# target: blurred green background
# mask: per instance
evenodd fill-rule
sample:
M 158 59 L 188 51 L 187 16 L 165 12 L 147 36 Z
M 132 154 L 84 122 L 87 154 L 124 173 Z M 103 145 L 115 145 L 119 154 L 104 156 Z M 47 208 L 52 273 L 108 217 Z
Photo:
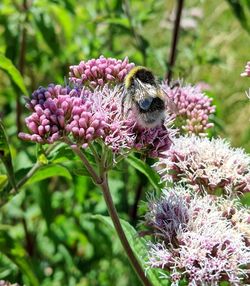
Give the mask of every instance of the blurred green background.
M 27 91 L 27 95 L 41 85 L 45 86 L 51 83 L 64 84 L 64 77 L 68 75 L 68 66 L 99 56 L 122 58 L 128 56 L 131 62 L 150 67 L 160 79 L 166 76 L 176 1 L 151 0 L 143 1 L 95 0 L 91 1 L 61 0 L 0 0 L 0 114 L 8 135 L 15 169 L 20 177 L 32 167 L 39 151 L 34 144 L 22 142 L 17 138 L 17 128 L 25 130 L 24 119 L 27 114 L 22 96 Z M 113 230 L 95 218 L 92 214 L 108 214 L 100 192 L 88 177 L 79 177 L 79 161 L 68 161 L 72 156 L 71 151 L 61 154 L 59 149 L 45 162 L 56 165 L 58 169 L 51 171 L 45 166 L 46 175 L 42 174 L 26 184 L 21 193 L 0 209 L 0 278 L 26 285 L 60 285 L 79 286 L 140 285 L 126 258 Z M 185 2 L 182 17 L 177 59 L 174 71 L 174 79 L 183 78 L 185 82 L 193 84 L 203 82 L 209 85 L 207 94 L 213 98 L 217 108 L 213 134 L 228 138 L 234 146 L 242 146 L 250 153 L 250 104 L 245 94 L 250 85 L 250 79 L 239 77 L 250 57 L 250 0 L 234 1 L 200 1 L 190 0 Z M 120 215 L 135 226 L 139 221 L 133 211 L 136 191 L 143 186 L 144 192 L 153 190 L 150 184 L 128 164 L 124 161 L 110 176 L 110 183 L 113 196 Z M 4 166 L 0 164 L 0 187 L 6 186 L 6 172 Z M 12 63 L 19 71 L 21 76 L 14 74 Z M 17 121 L 17 112 L 21 115 Z M 17 104 L 20 111 L 16 110 Z

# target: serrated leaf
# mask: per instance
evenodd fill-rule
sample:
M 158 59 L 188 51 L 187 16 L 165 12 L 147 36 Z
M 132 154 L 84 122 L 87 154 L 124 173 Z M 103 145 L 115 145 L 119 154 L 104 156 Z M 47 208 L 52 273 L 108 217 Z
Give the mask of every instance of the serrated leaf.
M 14 169 L 12 164 L 12 160 L 7 137 L 4 127 L 1 121 L 0 122 L 0 158 L 4 165 L 6 169 L 8 176 L 8 178 L 13 188 L 16 190 L 16 184 L 15 180 Z
M 26 184 L 32 184 L 39 181 L 52 177 L 54 177 L 59 176 L 64 177 L 70 180 L 73 178 L 67 168 L 63 167 L 64 166 L 54 164 L 50 164 L 50 165 L 43 166 L 28 180 Z
M 142 266 L 145 270 L 145 261 L 147 254 L 147 249 L 146 240 L 143 238 L 139 237 L 135 229 L 127 222 L 121 219 L 120 220 L 122 226 L 128 241 L 135 255 Z M 170 285 L 170 281 L 169 281 L 165 278 L 166 279 L 161 279 L 159 278 L 161 274 L 160 275 L 161 270 L 155 269 L 149 269 L 146 273 L 153 286 L 168 286 Z M 92 217 L 106 224 L 106 225 L 114 230 L 114 226 L 112 221 L 110 217 L 105 216 L 101 215 L 93 215 Z
M 10 59 L 9 59 L 2 54 L 0 52 L 0 68 L 8 74 L 11 80 L 21 91 L 24 95 L 28 95 L 27 89 L 26 88 L 22 77 L 20 73 L 16 67 L 13 64 Z
M 130 155 L 126 160 L 129 164 L 142 173 L 146 176 L 153 187 L 157 190 L 158 190 L 162 189 L 163 185 L 160 182 L 160 176 L 150 167 L 143 161 L 139 159 L 134 156 Z

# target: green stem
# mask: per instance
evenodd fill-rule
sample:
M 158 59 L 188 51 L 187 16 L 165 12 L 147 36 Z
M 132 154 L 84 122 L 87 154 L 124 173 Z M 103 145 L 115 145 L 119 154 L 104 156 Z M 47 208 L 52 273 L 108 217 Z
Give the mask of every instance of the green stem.
M 81 159 L 84 164 L 84 165 L 90 174 L 92 178 L 93 179 L 95 184 L 100 185 L 102 183 L 102 179 L 99 177 L 94 169 L 88 161 L 87 157 L 83 154 L 79 147 L 75 146 L 71 146 L 72 150 L 74 151 L 76 155 L 78 155 L 80 159 Z
M 106 160 L 106 153 L 104 147 L 103 152 L 102 160 L 95 163 L 100 164 L 100 175 L 98 175 L 94 169 L 88 161 L 88 160 L 81 150 L 80 147 L 72 145 L 69 139 L 65 138 L 65 141 L 79 157 L 89 172 L 95 184 L 99 186 L 102 190 L 109 214 L 114 225 L 115 229 L 123 247 L 126 252 L 129 259 L 133 267 L 139 278 L 144 286 L 152 286 L 148 279 L 145 275 L 144 271 L 138 261 L 128 241 L 121 225 L 117 211 L 113 202 L 111 194 L 109 189 L 107 173 Z
M 125 251 L 126 251 L 128 257 L 134 269 L 144 286 L 151 286 L 151 284 L 147 277 L 146 277 L 144 272 L 142 268 L 134 254 L 132 249 L 127 239 L 122 227 L 114 204 L 112 198 L 109 188 L 108 183 L 107 173 L 103 173 L 102 175 L 103 181 L 101 185 L 100 186 L 102 189 L 104 197 L 108 210 L 108 211 L 113 223 L 119 238 Z
M 25 15 L 25 18 L 23 23 L 21 23 L 20 49 L 19 58 L 19 70 L 22 76 L 24 77 L 25 71 L 25 67 L 26 61 L 25 56 L 26 58 L 27 38 L 27 28 L 26 26 L 28 22 L 28 12 L 29 8 L 27 2 L 27 0 L 23 0 L 22 6 L 22 10 Z M 22 109 L 21 99 L 20 95 L 17 95 L 16 102 L 16 117 L 17 131 L 18 133 L 22 131 L 22 119 L 21 121 Z
M 16 185 L 16 191 L 13 187 L 9 193 L 13 195 L 18 193 L 18 189 L 20 189 L 38 170 L 42 165 L 38 160 L 29 171 Z M 56 144 L 52 145 L 45 151 L 45 156 L 48 156 L 51 151 L 56 147 Z
M 123 5 L 124 11 L 128 19 L 130 26 L 131 32 L 135 40 L 135 42 L 137 49 L 141 52 L 142 56 L 143 64 L 145 66 L 147 65 L 146 50 L 145 46 L 139 33 L 138 33 L 134 24 L 133 18 L 131 14 L 130 7 L 130 1 L 126 0 L 123 0 Z
M 36 162 L 26 175 L 17 183 L 16 188 L 17 190 L 21 188 L 34 174 L 42 165 L 40 162 Z M 11 189 L 10 194 L 15 194 L 18 193 L 14 190 L 16 189 Z
M 96 150 L 95 146 L 91 143 L 89 145 L 90 149 L 92 152 L 95 158 L 96 163 L 100 162 L 100 158 Z

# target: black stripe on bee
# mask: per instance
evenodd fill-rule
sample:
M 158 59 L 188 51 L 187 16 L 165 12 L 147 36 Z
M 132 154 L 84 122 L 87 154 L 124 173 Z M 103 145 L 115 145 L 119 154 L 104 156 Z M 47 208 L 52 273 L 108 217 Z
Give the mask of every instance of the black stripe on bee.
M 137 71 L 136 72 L 133 77 L 135 79 L 139 79 L 142 83 L 146 83 L 151 85 L 156 86 L 156 81 L 154 76 L 151 71 L 150 71 L 146 69 L 141 69 Z

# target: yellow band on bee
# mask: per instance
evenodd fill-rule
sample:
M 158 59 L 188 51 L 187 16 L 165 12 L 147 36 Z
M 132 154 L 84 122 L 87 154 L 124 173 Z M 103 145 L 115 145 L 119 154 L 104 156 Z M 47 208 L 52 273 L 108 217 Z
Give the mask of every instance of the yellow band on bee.
M 146 70 L 150 72 L 151 72 L 150 70 L 145 67 L 141 66 L 137 66 L 133 68 L 132 68 L 127 75 L 125 79 L 125 87 L 128 88 L 131 86 L 131 81 L 134 75 L 140 70 Z

